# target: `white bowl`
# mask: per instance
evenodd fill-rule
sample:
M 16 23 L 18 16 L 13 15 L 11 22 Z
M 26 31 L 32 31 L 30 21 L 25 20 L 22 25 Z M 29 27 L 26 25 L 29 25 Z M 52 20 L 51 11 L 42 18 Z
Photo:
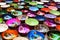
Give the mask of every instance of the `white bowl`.
M 9 27 L 5 24 L 0 24 L 0 32 L 3 32 L 7 30 L 8 28 Z
M 6 8 L 11 6 L 10 5 L 1 5 L 2 8 Z
M 59 2 L 60 2 L 60 0 L 54 0 L 52 1 Z
M 0 5 L 6 5 L 6 3 L 4 2 L 0 2 Z
M 45 4 L 42 2 L 37 2 L 37 4 Z

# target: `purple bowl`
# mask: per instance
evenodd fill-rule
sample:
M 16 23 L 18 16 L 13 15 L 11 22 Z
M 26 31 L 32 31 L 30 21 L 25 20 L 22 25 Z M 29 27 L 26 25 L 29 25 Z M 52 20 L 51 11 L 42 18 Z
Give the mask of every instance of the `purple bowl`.
M 51 19 L 58 17 L 56 15 L 50 14 L 45 14 L 44 16 L 47 18 L 53 18 Z
M 30 30 L 29 26 L 26 24 L 21 24 L 18 29 L 18 32 L 24 34 L 28 33 Z

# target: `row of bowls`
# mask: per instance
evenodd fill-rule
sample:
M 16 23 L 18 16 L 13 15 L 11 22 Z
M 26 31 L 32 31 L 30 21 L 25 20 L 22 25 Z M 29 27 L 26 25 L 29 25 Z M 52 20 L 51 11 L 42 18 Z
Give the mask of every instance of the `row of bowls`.
M 25 40 L 23 39 L 28 40 L 50 40 L 48 39 L 53 40 L 60 40 L 60 36 L 59 38 L 60 34 L 60 31 L 59 33 L 60 29 L 60 12 L 59 8 L 60 10 L 60 5 L 58 4 L 60 4 L 58 1 L 57 3 L 53 2 L 43 2 L 45 3 L 41 2 L 31 1 L 33 2 L 26 2 L 14 3 L 10 3 L 0 2 L 0 31 L 1 35 L 4 40 L 18 40 L 16 39 L 21 40 Z M 21 37 L 23 36 L 27 36 L 25 37 Z M 43 35 L 46 34 L 48 35 Z M 22 35 L 22 36 L 18 36 L 21 35 Z

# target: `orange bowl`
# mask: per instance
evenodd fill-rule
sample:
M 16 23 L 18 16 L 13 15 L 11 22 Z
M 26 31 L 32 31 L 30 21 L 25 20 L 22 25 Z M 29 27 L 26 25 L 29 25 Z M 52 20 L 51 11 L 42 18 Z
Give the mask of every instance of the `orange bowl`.
M 60 25 L 57 25 L 56 28 L 56 30 L 60 31 Z
M 56 23 L 59 23 L 60 25 L 60 17 L 58 17 L 54 19 Z
M 10 30 L 10 29 L 2 33 L 2 37 L 5 39 L 12 39 L 18 36 L 18 32 L 15 30 Z

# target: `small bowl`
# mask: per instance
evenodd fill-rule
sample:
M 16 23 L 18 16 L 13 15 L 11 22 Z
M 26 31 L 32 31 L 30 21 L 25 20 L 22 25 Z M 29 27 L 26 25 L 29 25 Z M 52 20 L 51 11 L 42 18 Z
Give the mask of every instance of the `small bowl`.
M 28 36 L 29 40 L 44 40 L 44 34 L 39 32 L 35 30 L 31 30 L 28 34 Z
M 3 32 L 7 30 L 8 28 L 9 27 L 5 24 L 0 24 L 0 32 Z
M 45 15 L 45 13 L 40 11 L 39 11 L 35 14 L 40 15 Z
M 26 24 L 21 24 L 18 29 L 18 32 L 22 34 L 26 34 L 30 31 L 30 27 Z
M 13 18 L 11 19 L 6 21 L 6 24 L 10 27 L 18 27 L 16 26 L 20 25 L 21 22 L 20 21 L 18 18 Z
M 0 5 L 6 5 L 6 3 L 4 2 L 0 2 Z
M 1 5 L 2 8 L 6 8 L 10 7 L 10 5 Z
M 54 40 L 60 40 L 60 32 L 58 31 L 49 31 L 48 34 L 49 39 Z
M 33 18 L 29 18 L 25 20 L 25 22 L 26 24 L 31 26 L 35 26 L 39 24 L 38 20 L 37 20 Z
M 2 33 L 2 37 L 7 40 L 10 40 L 18 36 L 18 32 L 16 30 L 12 30 L 10 29 Z
M 14 15 L 14 16 L 18 16 L 22 15 L 22 12 L 20 11 L 14 11 L 10 13 Z
M 4 20 L 8 20 L 13 18 L 13 15 L 11 14 L 4 14 L 2 15 Z
M 56 27 L 56 25 L 54 21 L 52 20 L 47 20 L 43 23 L 49 27 L 53 27 L 51 28 Z
M 56 15 L 50 14 L 45 14 L 44 17 L 53 19 L 57 17 Z
M 47 19 L 43 16 L 37 15 L 35 18 L 40 21 L 45 21 Z
M 30 9 L 28 10 L 34 11 L 38 11 L 39 9 L 39 8 L 32 6 L 28 8 Z
M 57 17 L 54 19 L 56 23 L 60 24 L 60 17 Z

